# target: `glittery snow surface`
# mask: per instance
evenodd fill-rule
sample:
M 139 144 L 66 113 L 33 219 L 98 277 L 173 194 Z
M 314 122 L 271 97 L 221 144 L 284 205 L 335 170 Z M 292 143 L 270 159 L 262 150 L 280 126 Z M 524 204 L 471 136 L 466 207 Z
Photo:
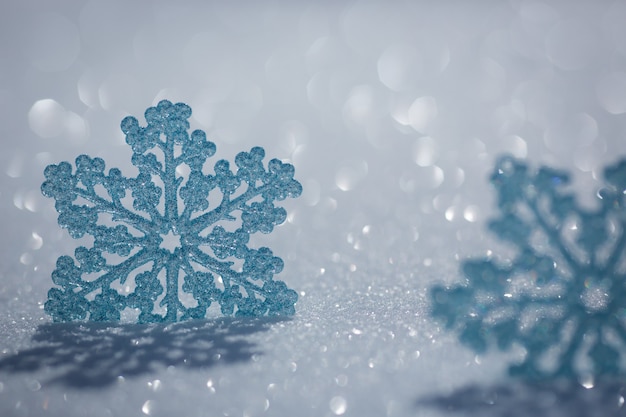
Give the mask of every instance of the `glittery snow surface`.
M 523 348 L 476 355 L 430 317 L 429 287 L 461 284 L 460 260 L 493 254 L 505 260 L 515 252 L 488 232 L 485 222 L 494 215 L 496 201 L 487 177 L 503 151 L 537 166 L 541 164 L 572 171 L 571 189 L 584 205 L 594 206 L 603 168 L 626 156 L 626 3 L 619 1 L 535 1 L 251 2 L 234 4 L 222 2 L 103 1 L 49 2 L 28 0 L 0 5 L 0 139 L 0 209 L 3 233 L 0 239 L 0 416 L 451 416 L 625 416 L 626 383 L 589 379 L 525 384 L 506 375 L 509 363 L 523 360 Z M 39 194 L 45 166 L 83 154 L 101 158 L 129 175 L 137 175 L 118 122 L 128 114 L 139 115 L 162 99 L 187 103 L 194 109 L 190 124 L 205 131 L 223 158 L 232 161 L 239 151 L 262 145 L 267 154 L 294 165 L 303 189 L 301 198 L 285 200 L 287 222 L 250 243 L 268 247 L 285 261 L 278 278 L 299 293 L 295 316 L 288 319 L 211 318 L 174 324 L 56 324 L 42 311 L 57 258 L 81 245 L 57 225 L 53 202 Z

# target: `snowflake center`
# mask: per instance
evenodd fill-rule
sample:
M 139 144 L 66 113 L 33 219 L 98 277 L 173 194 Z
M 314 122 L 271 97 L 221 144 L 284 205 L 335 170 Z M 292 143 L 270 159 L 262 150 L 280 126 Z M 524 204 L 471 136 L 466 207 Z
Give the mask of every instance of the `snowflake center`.
M 181 246 L 180 235 L 176 234 L 171 230 L 166 234 L 161 234 L 162 241 L 159 247 L 167 250 L 172 253 L 178 248 L 182 247 Z
M 599 312 L 606 311 L 609 305 L 610 297 L 608 287 L 597 280 L 592 278 L 587 278 L 584 282 L 585 289 L 580 297 L 583 304 L 586 309 L 591 312 Z

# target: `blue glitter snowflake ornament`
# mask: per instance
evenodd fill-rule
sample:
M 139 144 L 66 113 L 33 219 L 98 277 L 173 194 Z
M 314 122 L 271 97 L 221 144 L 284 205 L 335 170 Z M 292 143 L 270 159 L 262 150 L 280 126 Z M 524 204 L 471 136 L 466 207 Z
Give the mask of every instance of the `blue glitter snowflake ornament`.
M 294 178 L 294 166 L 275 159 L 269 161 L 267 170 L 263 166 L 264 150 L 258 146 L 235 157 L 237 169 L 234 173 L 226 160 L 216 161 L 213 175 L 202 173 L 207 159 L 215 154 L 216 147 L 200 129 L 188 134 L 191 108 L 183 103 L 174 104 L 165 100 L 145 111 L 147 126 L 142 128 L 135 117 L 126 117 L 120 125 L 133 152 L 132 161 L 140 173 L 134 178 L 125 178 L 116 167 L 105 173 L 105 161 L 81 154 L 76 160 L 76 170 L 67 162 L 48 166 L 44 172 L 46 179 L 41 188 L 44 195 L 55 199 L 59 225 L 67 229 L 72 238 L 93 237 L 93 247 L 77 247 L 74 258 L 61 255 L 52 274 L 52 281 L 60 287 L 49 290 L 45 311 L 56 321 L 90 320 L 97 321 L 117 321 L 123 309 L 132 308 L 139 310 L 138 323 L 167 322 L 204 317 L 212 304 L 218 303 L 224 316 L 294 315 L 297 293 L 272 277 L 283 269 L 283 261 L 266 248 L 254 249 L 248 247 L 249 236 L 257 232 L 269 233 L 286 219 L 286 210 L 274 205 L 275 201 L 300 195 L 303 187 Z M 165 310 L 163 314 L 154 311 L 156 306 Z
M 458 330 L 461 341 L 479 353 L 485 352 L 490 345 L 495 344 L 503 351 L 517 344 L 526 350 L 524 361 L 509 368 L 510 374 L 528 378 L 573 378 L 622 375 L 626 356 L 626 159 L 604 170 L 607 187 L 598 193 L 598 206 L 592 209 L 583 208 L 572 194 L 563 189 L 569 182 L 569 174 L 546 167 L 532 173 L 525 163 L 507 156 L 499 160 L 490 179 L 497 192 L 500 215 L 489 222 L 489 229 L 515 251 L 507 262 L 495 262 L 491 258 L 466 260 L 461 265 L 468 284 L 451 288 L 439 286 L 432 289 L 432 316 L 443 320 L 447 328 Z

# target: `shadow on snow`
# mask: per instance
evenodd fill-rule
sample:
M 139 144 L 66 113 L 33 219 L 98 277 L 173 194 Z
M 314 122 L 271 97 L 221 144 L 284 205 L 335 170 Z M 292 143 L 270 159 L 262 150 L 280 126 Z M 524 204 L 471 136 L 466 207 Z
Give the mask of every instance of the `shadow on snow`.
M 171 366 L 186 369 L 208 368 L 216 365 L 248 362 L 253 356 L 262 354 L 255 343 L 249 340 L 250 335 L 268 330 L 272 324 L 286 320 L 282 318 L 221 318 L 214 320 L 190 321 L 171 324 L 154 324 L 52 323 L 39 326 L 32 340 L 36 345 L 0 360 L 0 372 L 44 372 L 51 375 L 46 383 L 57 383 L 77 388 L 90 388 L 103 387 L 114 383 L 120 375 L 125 378 L 141 376 Z
M 593 387 L 585 388 L 580 383 L 569 381 L 522 382 L 516 381 L 491 387 L 484 387 L 473 385 L 459 389 L 448 395 L 442 396 L 433 396 L 417 400 L 416 406 L 421 408 L 425 406 L 439 409 L 447 415 L 478 416 L 483 417 L 534 417 L 538 416 L 565 417 L 603 417 L 626 416 L 626 406 L 624 402 L 626 395 L 626 382 L 615 380 L 609 381 L 596 381 Z

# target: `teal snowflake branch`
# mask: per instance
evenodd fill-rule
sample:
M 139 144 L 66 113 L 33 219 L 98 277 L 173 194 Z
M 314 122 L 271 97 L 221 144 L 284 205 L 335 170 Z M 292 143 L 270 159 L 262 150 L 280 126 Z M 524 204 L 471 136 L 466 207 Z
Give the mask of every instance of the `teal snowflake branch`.
M 205 317 L 209 307 L 217 302 L 223 315 L 252 316 L 294 314 L 297 293 L 272 277 L 283 269 L 283 261 L 267 248 L 248 248 L 249 236 L 257 232 L 269 233 L 286 219 L 286 211 L 274 202 L 299 196 L 303 189 L 294 176 L 294 166 L 275 159 L 270 160 L 266 169 L 263 164 L 264 150 L 258 146 L 235 157 L 236 170 L 232 170 L 228 161 L 220 160 L 213 165 L 213 174 L 205 174 L 206 161 L 216 153 L 216 147 L 200 129 L 188 134 L 191 108 L 183 103 L 174 104 L 165 100 L 145 111 L 146 126 L 142 128 L 134 117 L 126 117 L 120 125 L 133 152 L 131 161 L 140 171 L 135 178 L 125 178 L 119 169 L 113 168 L 106 173 L 104 160 L 81 155 L 75 159 L 76 170 L 67 162 L 47 166 L 44 172 L 46 180 L 41 187 L 43 195 L 55 199 L 59 225 L 67 230 L 72 238 L 93 237 L 93 247 L 77 247 L 73 257 L 61 256 L 52 275 L 53 283 L 58 286 L 49 291 L 45 310 L 56 321 L 88 320 L 101 321 L 117 321 L 125 308 L 138 309 L 138 322 L 166 322 Z M 180 242 L 173 250 L 162 247 L 165 237 L 175 235 Z M 119 291 L 118 286 L 134 284 L 134 292 Z M 185 178 L 176 171 L 184 165 L 190 173 Z M 166 310 L 164 315 L 154 311 L 156 307 Z M 221 200 L 212 208 L 210 201 Z M 102 219 L 109 215 L 111 225 Z
M 459 331 L 459 340 L 481 354 L 494 344 L 501 350 L 510 349 L 515 343 L 526 350 L 524 361 L 509 368 L 511 374 L 529 378 L 576 377 L 585 374 L 596 376 L 623 374 L 626 343 L 626 216 L 625 206 L 626 178 L 626 160 L 605 169 L 606 187 L 598 193 L 598 206 L 592 209 L 583 208 L 572 194 L 564 190 L 570 179 L 566 172 L 543 167 L 533 174 L 524 162 L 505 156 L 498 161 L 491 177 L 498 199 L 499 216 L 489 222 L 489 230 L 515 249 L 515 256 L 505 262 L 497 262 L 490 258 L 469 259 L 462 263 L 462 271 L 467 280 L 466 285 L 453 287 L 435 286 L 431 291 L 432 315 L 441 320 L 447 328 Z

